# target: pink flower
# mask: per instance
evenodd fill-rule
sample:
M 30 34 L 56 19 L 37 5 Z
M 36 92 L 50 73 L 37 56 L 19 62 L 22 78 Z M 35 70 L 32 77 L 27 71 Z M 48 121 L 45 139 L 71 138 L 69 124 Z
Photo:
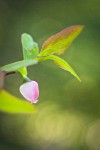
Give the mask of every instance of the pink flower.
M 29 101 L 31 101 L 31 103 L 37 103 L 39 95 L 39 90 L 38 83 L 35 81 L 31 81 L 27 82 L 21 85 L 19 91 L 20 89 L 20 93 L 24 96 L 23 97 Z

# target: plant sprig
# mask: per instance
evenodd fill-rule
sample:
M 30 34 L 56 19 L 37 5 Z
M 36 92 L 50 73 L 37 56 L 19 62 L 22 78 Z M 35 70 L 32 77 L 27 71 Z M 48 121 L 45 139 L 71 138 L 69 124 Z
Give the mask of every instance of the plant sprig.
M 27 76 L 27 67 L 31 65 L 34 65 L 42 61 L 49 60 L 53 60 L 56 65 L 62 69 L 69 72 L 80 81 L 81 81 L 79 77 L 69 64 L 64 60 L 58 56 L 57 55 L 63 54 L 68 48 L 74 40 L 80 33 L 83 30 L 84 26 L 82 25 L 73 25 L 75 26 L 71 26 L 48 38 L 44 43 L 39 53 L 39 49 L 38 45 L 29 34 L 26 33 L 22 34 L 21 38 L 23 53 L 23 60 L 11 63 L 12 64 L 8 64 L 0 68 L 0 111 L 2 111 L 12 113 L 23 113 L 36 112 L 36 108 L 33 104 L 33 106 L 27 102 L 26 101 L 22 101 L 14 96 L 3 90 L 4 82 L 4 77 L 11 74 L 18 72 L 21 73 L 21 74 L 23 78 L 23 83 L 20 87 L 19 89 L 21 94 L 23 95 L 23 97 L 32 103 L 37 103 L 39 95 L 39 87 L 37 82 L 35 81 L 30 80 Z
M 27 67 L 31 65 L 37 64 L 37 63 L 45 60 L 49 60 L 49 59 L 54 61 L 56 65 L 65 70 L 66 71 L 68 71 L 73 75 L 80 81 L 81 81 L 77 74 L 75 72 L 69 64 L 64 60 L 57 56 L 55 55 L 59 55 L 65 52 L 74 40 L 80 33 L 83 30 L 84 26 L 82 25 L 75 25 L 71 26 L 50 37 L 44 42 L 40 51 L 40 53 L 39 54 L 39 49 L 38 45 L 29 34 L 26 33 L 22 34 L 21 39 L 23 51 L 23 59 L 25 60 L 15 62 L 1 67 L 1 70 L 8 73 L 9 72 L 14 72 L 12 71 L 19 72 L 23 75 L 22 76 L 28 75 L 27 74 Z M 24 67 L 24 72 L 23 70 Z

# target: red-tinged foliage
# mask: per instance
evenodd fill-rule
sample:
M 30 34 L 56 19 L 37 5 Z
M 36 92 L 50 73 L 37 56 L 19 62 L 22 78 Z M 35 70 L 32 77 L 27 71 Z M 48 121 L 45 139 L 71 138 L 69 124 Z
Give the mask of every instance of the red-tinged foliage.
M 74 25 L 72 26 L 71 26 L 67 28 L 64 29 L 58 33 L 50 37 L 46 40 L 42 46 L 41 52 L 40 55 L 45 56 L 45 55 L 56 54 L 61 54 L 70 46 L 73 41 L 80 33 L 84 27 L 83 25 Z

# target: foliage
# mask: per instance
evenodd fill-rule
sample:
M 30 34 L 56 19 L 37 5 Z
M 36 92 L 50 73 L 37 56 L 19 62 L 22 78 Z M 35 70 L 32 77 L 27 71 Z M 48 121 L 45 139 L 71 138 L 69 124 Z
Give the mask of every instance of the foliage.
M 31 65 L 37 64 L 39 62 L 46 60 L 53 60 L 57 66 L 65 70 L 66 71 L 68 71 L 73 75 L 80 81 L 81 81 L 77 74 L 75 72 L 69 64 L 65 60 L 55 55 L 59 55 L 65 52 L 71 44 L 75 38 L 79 35 L 82 30 L 84 26 L 82 25 L 76 25 L 69 27 L 52 36 L 46 40 L 42 46 L 40 53 L 39 54 L 39 49 L 38 44 L 34 41 L 30 35 L 26 33 L 22 34 L 21 39 L 23 51 L 23 60 L 19 61 L 10 64 L 4 65 L 6 66 L 1 67 L 0 78 L 0 88 L 2 89 L 3 85 L 3 78 L 9 74 L 18 72 L 21 73 L 24 79 L 24 82 L 26 79 L 28 83 L 27 72 L 27 67 Z M 33 106 L 27 102 L 21 101 L 17 98 L 9 94 L 9 93 L 1 89 L 0 96 L 0 110 L 7 112 L 13 112 L 11 113 L 20 112 L 33 112 L 35 111 L 34 106 Z
M 10 94 L 6 91 L 4 90 L 3 89 L 0 93 L 0 111 L 11 113 L 29 113 L 36 112 L 36 110 L 35 106 L 32 105 L 26 101 L 21 100 Z

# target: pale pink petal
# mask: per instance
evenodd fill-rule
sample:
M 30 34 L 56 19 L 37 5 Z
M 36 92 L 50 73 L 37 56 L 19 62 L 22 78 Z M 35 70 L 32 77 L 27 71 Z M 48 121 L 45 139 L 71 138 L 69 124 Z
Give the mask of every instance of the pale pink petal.
M 38 100 L 39 94 L 39 90 L 38 83 L 35 81 L 30 81 L 26 83 L 25 83 L 20 86 L 20 92 L 23 96 L 24 98 L 32 102 L 32 103 L 36 103 Z

